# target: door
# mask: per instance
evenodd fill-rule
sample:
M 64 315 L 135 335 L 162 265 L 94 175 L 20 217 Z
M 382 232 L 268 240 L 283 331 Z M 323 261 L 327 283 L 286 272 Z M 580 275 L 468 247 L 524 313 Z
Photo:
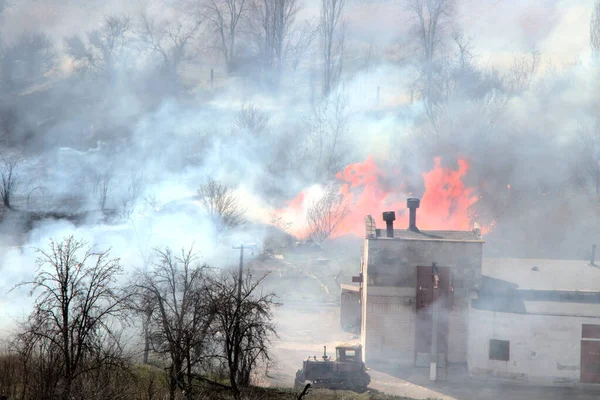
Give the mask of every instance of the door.
M 582 327 L 581 354 L 580 367 L 580 379 L 582 383 L 600 383 L 600 325 L 592 325 L 584 324 Z
M 415 361 L 415 366 L 429 366 L 433 332 L 433 303 L 438 300 L 438 320 L 437 351 L 439 355 L 444 355 L 438 361 L 438 365 L 442 366 L 441 361 L 446 359 L 448 347 L 448 313 L 452 306 L 452 278 L 450 268 L 446 267 L 420 266 L 417 269 L 417 293 L 416 316 Z

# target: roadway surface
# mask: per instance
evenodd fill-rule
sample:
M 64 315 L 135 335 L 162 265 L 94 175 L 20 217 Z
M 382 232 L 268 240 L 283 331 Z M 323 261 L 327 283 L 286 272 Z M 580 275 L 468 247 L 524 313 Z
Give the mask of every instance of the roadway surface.
M 558 387 L 544 387 L 523 383 L 516 383 L 498 380 L 486 380 L 479 378 L 470 378 L 465 371 L 450 369 L 446 381 L 441 371 L 439 376 L 442 380 L 433 383 L 429 381 L 429 374 L 427 368 L 399 371 L 387 370 L 382 367 L 371 366 L 370 374 L 372 381 L 369 387 L 381 392 L 418 399 L 469 400 L 490 400 L 494 399 L 525 400 L 534 400 L 538 399 L 551 400 L 575 399 L 580 400 L 600 399 L 600 387 L 592 386 Z M 275 315 L 278 326 L 279 338 L 273 341 L 274 346 L 272 350 L 277 367 L 269 371 L 269 378 L 260 381 L 264 386 L 292 387 L 296 371 L 302 367 L 302 361 L 308 357 L 321 356 L 325 344 L 329 356 L 334 356 L 335 344 L 341 342 L 358 342 L 359 338 L 350 334 L 341 332 L 339 325 L 339 316 L 337 307 L 290 307 L 282 306 Z

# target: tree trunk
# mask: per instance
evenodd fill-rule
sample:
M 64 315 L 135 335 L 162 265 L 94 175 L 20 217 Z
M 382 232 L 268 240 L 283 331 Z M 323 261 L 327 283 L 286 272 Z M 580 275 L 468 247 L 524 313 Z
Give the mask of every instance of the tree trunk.
M 144 341 L 145 341 L 144 345 L 143 362 L 144 364 L 148 364 L 149 354 L 150 348 L 149 327 L 149 321 L 146 321 L 144 328 Z
M 169 400 L 175 400 L 176 384 L 176 379 L 174 375 L 174 368 L 175 367 L 171 366 L 170 376 L 169 389 Z
M 67 372 L 68 375 L 65 380 L 65 385 L 63 389 L 62 399 L 65 400 L 71 400 L 72 379 L 72 377 L 70 376 L 70 372 Z

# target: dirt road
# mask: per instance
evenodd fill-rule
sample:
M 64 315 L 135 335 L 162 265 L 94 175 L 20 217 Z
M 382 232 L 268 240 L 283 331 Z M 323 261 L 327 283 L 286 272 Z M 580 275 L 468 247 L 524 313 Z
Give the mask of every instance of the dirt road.
M 516 384 L 498 381 L 486 381 L 469 378 L 464 370 L 451 371 L 447 381 L 429 382 L 427 370 L 395 371 L 376 367 L 369 370 L 372 380 L 370 387 L 379 391 L 419 399 L 470 400 L 534 400 L 538 399 L 551 400 L 575 399 L 588 400 L 600 398 L 600 388 L 592 387 L 536 387 L 524 384 Z M 308 357 L 323 355 L 323 346 L 327 346 L 328 355 L 334 355 L 335 343 L 344 342 L 359 342 L 359 337 L 341 332 L 339 324 L 339 310 L 335 307 L 295 307 L 284 306 L 277 311 L 278 331 L 280 338 L 274 341 L 273 354 L 278 367 L 270 371 L 270 377 L 261 382 L 264 386 L 293 387 L 295 373 L 302 365 L 302 361 Z

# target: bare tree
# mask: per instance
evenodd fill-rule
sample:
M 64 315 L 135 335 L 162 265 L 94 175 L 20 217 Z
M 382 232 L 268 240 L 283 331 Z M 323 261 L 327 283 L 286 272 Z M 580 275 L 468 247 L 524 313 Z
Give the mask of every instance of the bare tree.
M 596 202 L 600 202 L 600 123 L 598 122 L 592 127 L 583 127 L 578 130 L 575 146 L 576 162 L 575 167 L 575 183 L 582 189 L 588 193 Z
M 430 79 L 433 73 L 434 63 L 439 55 L 445 39 L 447 26 L 455 13 L 453 0 L 408 0 L 408 11 L 414 16 L 415 20 L 412 27 L 413 33 L 417 40 L 418 49 L 422 64 L 422 69 L 426 79 Z
M 259 288 L 263 278 L 255 281 L 249 271 L 242 280 L 241 270 L 239 276 L 235 273 L 226 273 L 212 280 L 207 292 L 216 314 L 215 319 L 216 339 L 220 345 L 222 350 L 221 356 L 227 368 L 230 384 L 236 398 L 239 397 L 239 389 L 250 385 L 252 374 L 261 364 L 268 368 L 271 363 L 271 356 L 269 351 L 271 339 L 276 337 L 275 326 L 272 322 L 272 308 L 278 306 L 273 293 L 259 293 Z
M 312 152 L 315 158 L 314 162 L 315 170 L 315 179 L 320 182 L 324 179 L 329 179 L 339 171 L 345 163 L 345 157 L 347 154 L 348 119 L 347 106 L 347 100 L 345 94 L 342 90 L 337 90 L 333 96 L 324 99 L 318 106 L 314 108 L 312 117 L 309 121 L 309 132 L 311 139 Z
M 147 321 L 146 327 L 153 352 L 166 357 L 169 362 L 169 377 L 170 399 L 174 399 L 177 389 L 185 392 L 187 396 L 192 396 L 194 379 L 205 357 L 204 351 L 215 315 L 213 305 L 209 303 L 207 267 L 197 265 L 197 259 L 192 250 L 182 250 L 180 256 L 175 256 L 169 248 L 162 250 L 157 250 L 158 260 L 151 271 L 139 275 L 135 281 L 137 311 L 142 313 Z
M 308 227 L 307 236 L 317 243 L 321 243 L 327 239 L 333 233 L 348 214 L 350 210 L 350 205 L 344 195 L 340 193 L 340 187 L 336 184 L 331 184 L 326 187 L 325 192 L 321 198 L 313 203 L 308 209 L 306 218 Z
M 201 204 L 216 228 L 218 234 L 223 234 L 233 228 L 243 225 L 245 222 L 244 215 L 246 210 L 240 202 L 240 200 L 230 187 L 210 178 L 198 188 L 198 192 Z
M 433 126 L 437 127 L 437 111 L 439 99 L 437 93 L 440 88 L 435 83 L 436 71 L 440 68 L 439 59 L 444 43 L 447 38 L 447 29 L 455 12 L 453 0 L 407 0 L 407 7 L 414 20 L 412 27 L 412 32 L 415 38 L 416 50 L 418 57 L 419 85 L 420 95 L 424 101 L 426 112 Z
M 508 88 L 510 93 L 515 94 L 521 93 L 529 88 L 535 75 L 537 72 L 541 64 L 541 54 L 537 51 L 534 50 L 527 54 L 513 57 L 513 63 L 508 72 L 507 81 Z
M 3 203 L 6 208 L 12 208 L 12 200 L 19 186 L 20 180 L 18 171 L 22 159 L 20 155 L 8 155 L 1 158 L 2 163 L 0 173 L 1 180 L 0 193 L 0 197 Z
M 57 57 L 53 44 L 48 36 L 42 33 L 23 33 L 15 41 L 6 45 L 2 50 L 2 56 L 0 62 L 2 82 L 5 89 L 13 90 L 22 89 L 32 84 L 39 83 L 47 74 L 51 72 L 56 65 Z
M 124 62 L 124 50 L 129 43 L 131 31 L 130 21 L 128 17 L 111 15 L 105 18 L 104 22 L 101 27 L 88 33 L 86 40 L 77 35 L 66 38 L 67 52 L 73 59 L 75 66 L 79 69 L 85 71 L 91 71 L 110 79 L 113 78 L 117 71 L 117 67 Z
M 336 87 L 340 80 L 343 64 L 343 60 L 345 52 L 345 36 L 346 26 L 343 18 L 343 14 L 346 4 L 346 0 L 321 0 L 320 31 L 322 66 L 322 93 L 324 97 L 328 96 L 331 91 Z
M 253 4 L 252 11 L 255 14 L 252 19 L 254 35 L 259 51 L 261 65 L 263 73 L 263 78 L 272 88 L 277 89 L 279 86 L 284 64 L 285 53 L 289 44 L 289 35 L 300 7 L 296 0 L 256 0 Z
M 458 63 L 459 70 L 463 71 L 472 67 L 473 63 L 474 56 L 473 54 L 472 37 L 465 38 L 463 31 L 459 29 L 455 29 L 452 33 L 452 38 L 455 45 L 456 49 L 455 57 Z
M 123 315 L 126 298 L 120 294 L 116 284 L 116 278 L 123 272 L 119 259 L 111 259 L 108 251 L 98 252 L 70 235 L 61 242 L 50 241 L 49 250 L 38 249 L 38 273 L 32 281 L 22 283 L 17 286 L 31 286 L 31 294 L 38 292 L 33 311 L 24 325 L 24 332 L 34 340 L 42 340 L 58 352 L 60 358 L 62 385 L 62 400 L 71 400 L 73 384 L 83 374 L 114 362 L 113 353 L 107 350 L 118 345 L 118 321 Z
M 294 224 L 292 223 L 284 220 L 282 216 L 279 215 L 276 211 L 272 211 L 270 214 L 270 224 L 281 230 L 285 232 L 286 231 Z
M 94 194 L 97 196 L 98 203 L 102 211 L 104 211 L 107 203 L 108 197 L 112 188 L 113 172 L 113 167 L 109 165 L 101 171 L 94 170 L 90 173 L 93 175 L 91 176 Z
M 590 22 L 590 46 L 593 54 L 596 58 L 600 53 L 600 0 L 595 0 L 594 6 Z
M 167 23 L 159 24 L 149 19 L 146 15 L 142 15 L 142 26 L 141 39 L 148 50 L 159 55 L 161 59 L 161 71 L 172 80 L 178 80 L 180 66 L 193 60 L 198 53 L 191 51 L 191 42 L 196 36 L 202 23 L 201 19 L 195 18 L 189 19 L 179 19 L 174 23 Z
M 260 109 L 254 104 L 250 103 L 243 106 L 238 113 L 235 122 L 236 128 L 240 129 L 254 136 L 259 136 L 264 133 L 269 122 L 269 115 Z
M 144 183 L 144 175 L 143 171 L 135 171 L 130 174 L 126 195 L 122 198 L 120 214 L 121 218 L 130 219 L 138 203 L 138 201 L 141 195 Z M 108 179 L 106 191 L 106 195 L 108 195 L 108 190 L 110 186 L 110 180 Z M 104 203 L 106 203 L 106 199 L 104 199 Z M 110 175 L 106 177 L 111 178 Z
M 315 38 L 319 32 L 319 27 L 317 23 L 307 20 L 289 34 L 289 42 L 286 53 L 286 59 L 293 76 L 293 80 L 295 80 L 295 74 L 304 58 L 311 48 Z
M 249 0 L 206 0 L 206 2 L 202 7 L 202 15 L 206 18 L 216 37 L 217 48 L 223 57 L 228 71 L 233 71 L 237 53 L 238 41 L 238 35 L 249 8 Z
M 25 330 L 17 333 L 15 338 L 12 343 L 15 354 L 18 358 L 22 373 L 21 387 L 19 391 L 21 399 L 34 398 L 57 398 L 57 389 L 60 383 L 62 374 L 62 356 L 60 350 L 52 341 L 47 338 L 33 334 L 31 331 Z

